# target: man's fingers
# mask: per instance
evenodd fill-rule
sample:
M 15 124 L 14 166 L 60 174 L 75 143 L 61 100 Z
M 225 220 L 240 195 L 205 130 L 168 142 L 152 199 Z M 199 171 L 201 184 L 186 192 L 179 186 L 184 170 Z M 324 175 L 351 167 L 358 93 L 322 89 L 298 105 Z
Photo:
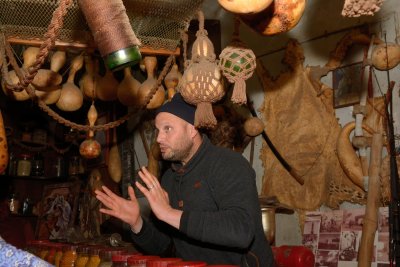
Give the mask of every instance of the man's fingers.
M 134 190 L 132 186 L 130 184 L 128 187 L 128 193 L 131 200 L 136 200 L 136 198 Z

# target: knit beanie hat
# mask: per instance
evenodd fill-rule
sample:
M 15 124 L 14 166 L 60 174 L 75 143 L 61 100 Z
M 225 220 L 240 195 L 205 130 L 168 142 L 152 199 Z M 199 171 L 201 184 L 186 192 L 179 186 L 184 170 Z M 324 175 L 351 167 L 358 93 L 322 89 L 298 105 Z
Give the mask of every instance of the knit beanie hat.
M 161 112 L 165 112 L 170 113 L 184 120 L 193 125 L 194 125 L 194 120 L 195 116 L 196 106 L 191 105 L 184 101 L 183 96 L 179 93 L 175 93 L 171 101 L 167 102 L 163 105 L 156 111 L 156 115 L 160 113 Z

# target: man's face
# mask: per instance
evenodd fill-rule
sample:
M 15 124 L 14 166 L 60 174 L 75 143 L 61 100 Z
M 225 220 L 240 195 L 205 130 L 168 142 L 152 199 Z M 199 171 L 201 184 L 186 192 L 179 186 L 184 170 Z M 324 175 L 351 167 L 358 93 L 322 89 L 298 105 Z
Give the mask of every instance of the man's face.
M 157 141 L 159 144 L 161 152 L 163 159 L 171 161 L 187 161 L 190 155 L 193 144 L 190 130 L 193 126 L 176 116 L 172 114 L 165 112 L 161 112 L 156 116 L 155 121 L 155 126 L 158 132 L 157 137 Z

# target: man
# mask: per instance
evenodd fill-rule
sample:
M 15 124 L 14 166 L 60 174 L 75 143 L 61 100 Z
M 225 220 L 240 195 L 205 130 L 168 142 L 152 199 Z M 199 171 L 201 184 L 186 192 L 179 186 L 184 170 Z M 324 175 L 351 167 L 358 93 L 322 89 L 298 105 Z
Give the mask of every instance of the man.
M 233 264 L 243 266 L 256 266 L 263 267 L 274 266 L 273 255 L 263 232 L 260 209 L 255 181 L 255 173 L 247 161 L 238 153 L 212 145 L 207 137 L 201 134 L 194 126 L 195 107 L 186 103 L 180 94 L 176 94 L 170 102 L 166 103 L 158 110 L 155 120 L 155 125 L 158 131 L 157 139 L 163 159 L 172 162 L 171 168 L 162 176 L 161 183 L 145 168 L 141 168 L 139 175 L 146 186 L 136 182 L 138 188 L 147 199 L 154 215 L 161 223 L 153 223 L 143 220 L 140 214 L 140 208 L 132 187 L 127 188 L 131 200 L 122 199 L 103 186 L 104 192 L 96 191 L 97 197 L 108 209 L 100 209 L 101 212 L 114 216 L 129 224 L 131 228 L 133 241 L 148 254 L 162 255 L 172 244 L 177 257 L 187 260 L 205 261 L 209 264 Z

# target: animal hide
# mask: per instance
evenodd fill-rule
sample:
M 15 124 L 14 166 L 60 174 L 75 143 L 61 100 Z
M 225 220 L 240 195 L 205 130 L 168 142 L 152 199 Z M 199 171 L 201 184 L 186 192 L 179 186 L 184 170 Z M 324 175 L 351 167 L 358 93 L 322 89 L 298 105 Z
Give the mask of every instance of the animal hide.
M 303 67 L 304 57 L 302 48 L 296 40 L 290 40 L 287 47 L 284 62 L 289 66 L 289 70 L 281 74 L 274 81 L 260 60 L 257 64 L 257 73 L 263 85 L 264 91 L 264 102 L 261 108 L 266 132 L 273 143 L 295 172 L 304 179 L 304 186 L 298 183 L 276 158 L 267 145 L 264 145 L 261 151 L 261 157 L 264 167 L 264 179 L 261 194 L 269 196 L 276 196 L 280 202 L 300 210 L 315 210 L 323 204 L 336 209 L 342 201 L 365 204 L 365 192 L 354 184 L 346 175 L 340 165 L 336 152 L 336 144 L 341 129 L 335 116 L 333 106 L 333 96 L 332 89 L 321 83 L 314 75 L 312 67 Z

